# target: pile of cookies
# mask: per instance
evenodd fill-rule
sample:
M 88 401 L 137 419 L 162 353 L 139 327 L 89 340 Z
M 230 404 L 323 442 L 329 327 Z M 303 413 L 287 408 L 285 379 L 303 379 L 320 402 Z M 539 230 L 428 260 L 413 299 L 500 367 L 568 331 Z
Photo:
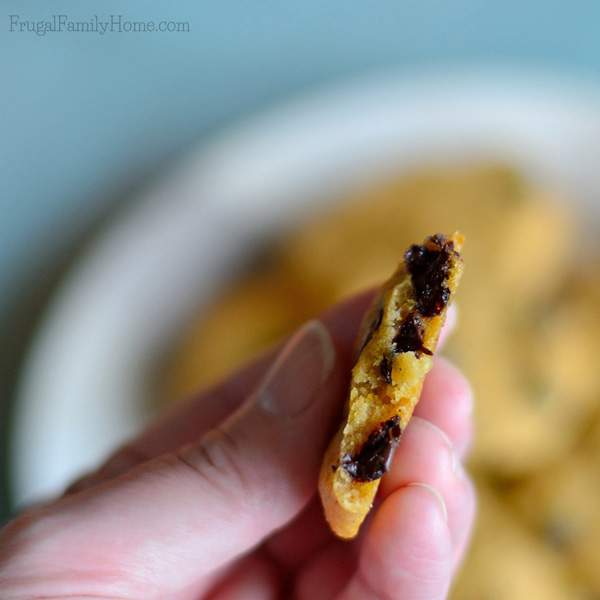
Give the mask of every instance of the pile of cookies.
M 434 231 L 462 231 L 468 240 L 464 253 L 466 269 L 457 298 L 459 325 L 445 351 L 470 377 L 476 396 L 476 440 L 469 463 L 480 490 L 480 514 L 471 550 L 452 595 L 457 600 L 521 600 L 588 599 L 600 597 L 600 436 L 600 370 L 597 365 L 600 348 L 600 262 L 596 262 L 588 244 L 581 244 L 577 225 L 565 202 L 526 182 L 513 170 L 500 164 L 467 167 L 436 168 L 365 187 L 284 234 L 267 263 L 231 285 L 190 328 L 175 355 L 166 377 L 167 397 L 179 397 L 219 379 L 333 303 L 361 289 L 380 283 L 393 271 L 406 246 Z

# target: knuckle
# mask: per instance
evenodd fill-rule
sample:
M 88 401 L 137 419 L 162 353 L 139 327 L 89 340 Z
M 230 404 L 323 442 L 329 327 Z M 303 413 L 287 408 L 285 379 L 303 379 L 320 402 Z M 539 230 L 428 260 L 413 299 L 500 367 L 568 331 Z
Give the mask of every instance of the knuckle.
M 202 484 L 218 489 L 221 493 L 229 495 L 235 493 L 235 497 L 250 498 L 251 486 L 247 471 L 243 463 L 243 453 L 236 438 L 223 428 L 217 428 L 197 444 L 179 450 L 176 454 L 179 461 L 193 472 L 194 476 L 199 477 Z

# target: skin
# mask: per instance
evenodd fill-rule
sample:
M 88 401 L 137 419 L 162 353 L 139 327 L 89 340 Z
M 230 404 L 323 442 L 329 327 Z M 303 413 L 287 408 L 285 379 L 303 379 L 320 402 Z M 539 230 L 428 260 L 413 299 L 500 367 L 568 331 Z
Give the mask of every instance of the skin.
M 439 357 L 427 378 L 419 406 L 398 447 L 390 472 L 383 478 L 375 506 L 357 538 L 350 543 L 335 539 L 326 526 L 316 492 L 318 471 L 326 444 L 340 419 L 358 324 L 371 296 L 367 293 L 343 304 L 300 329 L 288 342 L 216 387 L 180 405 L 116 453 L 95 472 L 76 482 L 61 498 L 26 511 L 0 531 L 0 590 L 5 600 L 32 598 L 148 598 L 243 600 L 282 598 L 310 599 L 439 600 L 446 598 L 451 581 L 464 553 L 477 504 L 472 485 L 460 464 L 471 441 L 471 391 L 465 379 L 451 364 Z

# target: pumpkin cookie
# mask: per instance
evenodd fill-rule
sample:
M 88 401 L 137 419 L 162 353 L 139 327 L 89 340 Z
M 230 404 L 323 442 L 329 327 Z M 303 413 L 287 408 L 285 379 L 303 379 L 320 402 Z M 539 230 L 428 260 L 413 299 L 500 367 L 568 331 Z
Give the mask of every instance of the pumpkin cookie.
M 381 478 L 388 468 L 395 448 L 410 419 L 420 394 L 424 378 L 432 365 L 432 358 L 445 317 L 447 305 L 456 291 L 462 272 L 462 260 L 459 253 L 463 240 L 462 235 L 455 233 L 450 239 L 438 234 L 427 238 L 423 245 L 413 245 L 406 252 L 402 263 L 375 300 L 364 322 L 359 340 L 360 353 L 352 372 L 346 418 L 327 449 L 320 474 L 319 489 L 326 518 L 335 534 L 342 538 L 353 538 L 370 509 Z

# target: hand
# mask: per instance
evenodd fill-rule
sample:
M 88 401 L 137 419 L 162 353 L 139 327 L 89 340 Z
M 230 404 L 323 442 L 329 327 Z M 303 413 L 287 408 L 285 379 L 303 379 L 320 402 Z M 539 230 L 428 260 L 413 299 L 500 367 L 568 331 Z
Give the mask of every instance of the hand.
M 301 600 L 358 599 L 440 600 L 446 597 L 450 582 L 464 552 L 475 511 L 475 495 L 460 460 L 469 445 L 471 398 L 468 384 L 455 368 L 439 357 L 428 377 L 415 415 L 403 436 L 389 473 L 382 480 L 377 503 L 357 539 L 347 543 L 334 539 L 324 521 L 316 492 L 317 476 L 324 450 L 339 420 L 348 381 L 355 330 L 369 299 L 365 294 L 335 308 L 319 321 L 311 321 L 294 334 L 277 355 L 266 356 L 220 385 L 173 411 L 114 455 L 102 468 L 73 485 L 62 498 L 22 514 L 0 532 L 0 594 L 4 600 L 31 598 L 141 598 L 246 600 L 296 597 Z

